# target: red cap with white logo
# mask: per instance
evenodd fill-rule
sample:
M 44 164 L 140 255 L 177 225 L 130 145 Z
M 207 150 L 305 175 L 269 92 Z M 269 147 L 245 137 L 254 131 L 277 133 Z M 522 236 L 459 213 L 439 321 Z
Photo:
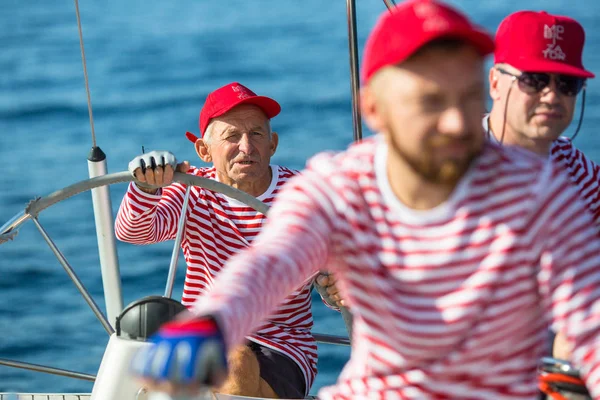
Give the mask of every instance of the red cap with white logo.
M 541 72 L 562 74 L 586 78 L 593 78 L 594 74 L 584 69 L 582 62 L 582 56 L 585 39 L 585 33 L 583 27 L 575 20 L 569 17 L 552 15 L 546 12 L 520 11 L 510 15 L 501 22 L 496 34 L 495 63 L 506 63 L 520 70 L 528 72 Z

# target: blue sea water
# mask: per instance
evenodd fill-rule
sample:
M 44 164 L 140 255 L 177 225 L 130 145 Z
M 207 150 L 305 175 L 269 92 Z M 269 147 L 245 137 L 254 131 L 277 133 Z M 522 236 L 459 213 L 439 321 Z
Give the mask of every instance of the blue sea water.
M 82 1 L 80 7 L 98 145 L 108 154 L 109 173 L 125 170 L 129 160 L 140 152 L 142 144 L 146 149 L 169 149 L 180 158 L 198 162 L 192 145 L 183 137 L 186 130 L 197 131 L 198 112 L 209 90 L 235 80 L 278 100 L 284 110 L 272 123 L 280 135 L 280 146 L 273 162 L 300 169 L 308 157 L 320 151 L 344 149 L 352 140 L 352 127 L 345 1 L 299 0 L 205 1 L 108 0 L 101 2 Z M 0 226 L 35 197 L 87 178 L 86 156 L 91 146 L 90 132 L 74 5 L 70 0 L 2 0 L 0 20 Z M 31 223 L 25 224 L 16 240 L 0 246 L 0 357 L 96 374 L 108 337 Z M 100 306 L 104 306 L 90 194 L 82 194 L 43 213 L 40 219 Z M 492 32 L 506 14 L 524 8 L 569 15 L 579 20 L 588 31 L 584 65 L 600 74 L 600 31 L 594 30 L 600 18 L 600 5 L 594 0 L 556 0 L 504 1 L 456 0 L 450 1 Z M 125 304 L 145 295 L 163 293 L 172 243 L 141 247 L 118 243 Z M 39 392 L 90 392 L 91 383 L 0 366 L 0 391 Z M 594 131 L 600 120 L 600 87 L 595 79 L 589 82 L 585 121 L 576 143 L 594 160 L 600 163 L 600 138 Z M 312 391 L 334 382 L 350 351 L 342 346 L 320 345 L 319 374 Z M 377 16 L 384 11 L 383 1 L 357 0 L 360 49 Z M 316 301 L 314 307 L 315 331 L 342 335 L 346 333 L 340 316 Z M 115 213 L 125 188 L 123 184 L 111 187 Z M 180 297 L 184 269 L 181 262 L 175 294 Z

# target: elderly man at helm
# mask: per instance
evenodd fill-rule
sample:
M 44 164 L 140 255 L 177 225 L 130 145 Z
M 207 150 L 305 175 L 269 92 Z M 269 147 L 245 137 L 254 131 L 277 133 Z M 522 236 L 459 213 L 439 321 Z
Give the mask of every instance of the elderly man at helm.
M 174 239 L 186 188 L 181 184 L 172 184 L 174 170 L 215 180 L 241 190 L 270 205 L 286 181 L 298 172 L 270 162 L 278 146 L 278 134 L 271 131 L 270 119 L 280 113 L 280 105 L 270 97 L 259 96 L 240 83 L 234 82 L 217 89 L 208 95 L 199 117 L 200 139 L 188 131 L 186 137 L 193 142 L 200 160 L 213 165 L 207 168 L 190 167 L 188 162 L 177 163 L 172 153 L 157 150 L 134 158 L 128 168 L 139 182 L 163 188 L 157 189 L 135 183 L 130 185 L 121 205 L 116 222 L 116 234 L 120 240 L 136 244 L 147 244 Z M 313 323 L 311 309 L 311 281 L 307 280 L 286 296 L 278 308 L 247 339 L 245 343 L 230 350 L 228 355 L 231 368 L 226 382 L 217 390 L 221 393 L 260 397 L 300 398 L 307 394 L 316 375 L 317 350 L 311 331 Z M 193 187 L 187 209 L 185 232 L 181 245 L 187 265 L 182 302 L 189 307 L 200 297 L 209 292 L 222 267 L 231 256 L 250 245 L 261 229 L 267 217 L 234 199 L 202 188 Z M 253 296 L 261 296 L 262 292 L 249 285 L 247 289 Z M 334 285 L 329 285 L 329 292 L 339 298 Z

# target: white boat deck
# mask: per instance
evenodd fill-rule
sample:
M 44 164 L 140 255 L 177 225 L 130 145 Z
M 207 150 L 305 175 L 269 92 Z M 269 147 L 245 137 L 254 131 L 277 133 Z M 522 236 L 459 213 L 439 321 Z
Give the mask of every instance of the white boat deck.
M 26 393 L 28 394 L 20 393 L 15 396 L 11 394 L 1 393 L 0 396 L 0 400 L 88 400 L 91 398 L 90 394 L 62 394 L 58 393 L 56 394 L 48 393 L 50 394 L 38 393 Z

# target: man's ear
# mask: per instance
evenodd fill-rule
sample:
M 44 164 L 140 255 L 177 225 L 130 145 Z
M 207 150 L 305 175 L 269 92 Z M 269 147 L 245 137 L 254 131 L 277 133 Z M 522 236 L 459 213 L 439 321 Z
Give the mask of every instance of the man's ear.
M 361 89 L 360 96 L 360 106 L 363 118 L 368 127 L 374 132 L 382 132 L 385 127 L 384 121 L 382 117 L 381 111 L 377 103 L 375 95 L 373 92 L 371 87 L 366 86 Z
M 500 99 L 501 95 L 499 85 L 499 73 L 496 69 L 495 67 L 492 67 L 489 72 L 489 93 L 492 100 L 496 101 Z
M 272 157 L 275 153 L 278 146 L 278 135 L 276 132 L 272 132 L 271 135 L 271 155 Z
M 201 160 L 205 162 L 205 163 L 209 163 L 212 162 L 212 158 L 209 146 L 207 144 L 204 140 L 199 138 L 195 143 L 195 148 L 197 153 Z

